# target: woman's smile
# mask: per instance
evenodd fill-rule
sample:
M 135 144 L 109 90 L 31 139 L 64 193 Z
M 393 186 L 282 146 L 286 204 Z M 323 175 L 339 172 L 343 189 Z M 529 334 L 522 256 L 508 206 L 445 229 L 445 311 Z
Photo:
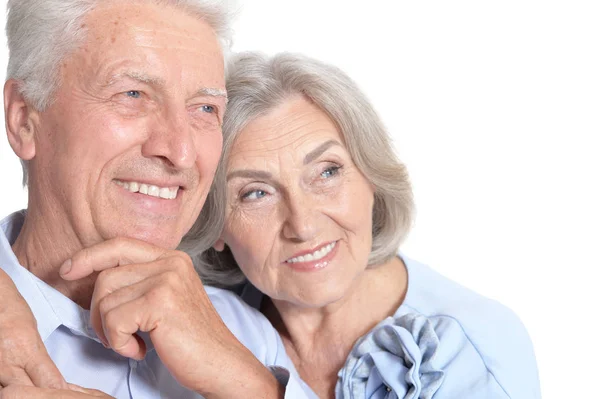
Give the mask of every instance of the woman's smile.
M 331 261 L 333 260 L 337 253 L 338 247 L 338 241 L 334 241 L 327 244 L 322 245 L 315 250 L 306 251 L 299 253 L 293 257 L 286 260 L 284 264 L 291 267 L 292 269 L 300 271 L 314 271 L 322 269 L 328 266 Z

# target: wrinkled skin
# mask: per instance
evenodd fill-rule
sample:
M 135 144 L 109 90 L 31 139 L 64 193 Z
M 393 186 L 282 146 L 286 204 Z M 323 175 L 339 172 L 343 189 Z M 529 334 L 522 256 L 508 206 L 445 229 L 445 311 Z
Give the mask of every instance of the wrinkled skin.
M 48 388 L 66 389 L 67 385 L 62 376 L 48 355 L 40 336 L 36 327 L 36 321 L 27 304 L 18 292 L 10 279 L 1 269 L 0 271 L 0 393 L 2 387 L 14 385 Z
M 0 390 L 0 399 L 34 399 L 38 398 L 47 399 L 85 399 L 102 398 L 107 399 L 112 397 L 100 391 L 83 388 L 72 384 L 70 384 L 64 389 L 52 389 L 18 385 L 12 385 L 7 388 Z
M 96 282 L 91 308 L 91 321 L 96 333 L 105 344 L 123 356 L 140 360 L 145 356 L 146 349 L 142 340 L 136 335 L 137 331 L 148 332 L 160 359 L 180 384 L 209 398 L 214 397 L 225 398 L 236 397 L 241 392 L 253 392 L 252 397 L 278 397 L 284 394 L 282 388 L 266 368 L 239 342 L 222 321 L 212 305 L 189 256 L 181 251 L 167 250 L 138 240 L 118 238 L 86 249 L 74 255 L 68 273 L 62 273 L 63 279 L 72 280 L 84 278 L 93 273 L 100 273 Z

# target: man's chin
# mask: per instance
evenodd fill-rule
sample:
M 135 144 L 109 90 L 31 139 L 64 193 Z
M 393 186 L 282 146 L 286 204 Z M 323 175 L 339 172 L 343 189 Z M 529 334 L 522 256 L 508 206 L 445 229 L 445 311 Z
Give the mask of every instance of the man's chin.
M 141 241 L 164 249 L 173 250 L 178 247 L 182 239 L 182 235 L 171 230 L 153 228 L 141 229 L 137 228 L 130 231 L 123 231 L 110 234 L 111 238 L 123 237 Z

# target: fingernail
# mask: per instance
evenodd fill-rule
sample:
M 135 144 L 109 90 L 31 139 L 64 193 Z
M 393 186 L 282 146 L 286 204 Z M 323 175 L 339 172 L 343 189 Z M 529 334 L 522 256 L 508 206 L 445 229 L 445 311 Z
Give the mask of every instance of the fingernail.
M 72 261 L 71 259 L 67 259 L 62 265 L 60 269 L 59 274 L 63 276 L 69 273 L 72 267 Z

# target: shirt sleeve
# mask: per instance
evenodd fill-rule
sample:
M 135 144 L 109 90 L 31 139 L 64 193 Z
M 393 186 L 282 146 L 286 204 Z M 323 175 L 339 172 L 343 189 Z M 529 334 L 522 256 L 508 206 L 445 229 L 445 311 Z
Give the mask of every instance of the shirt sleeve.
M 427 266 L 403 257 L 411 278 L 412 289 L 396 315 L 415 314 L 422 315 L 428 319 L 438 340 L 432 364 L 444 372 L 443 381 L 435 398 L 466 398 L 541 399 L 537 365 L 534 353 L 533 345 L 523 324 L 512 310 L 494 300 L 487 298 L 448 279 Z
M 318 398 L 299 377 L 290 373 L 290 371 L 283 367 L 279 366 L 272 366 L 268 368 L 281 385 L 285 387 L 285 399 L 300 399 L 304 398 L 309 399 Z
M 496 302 L 490 310 L 495 317 L 488 317 L 487 323 L 481 323 L 475 328 L 474 324 L 465 327 L 465 332 L 478 352 L 486 368 L 502 388 L 509 399 L 541 399 L 538 371 L 533 345 L 525 327 L 515 313 Z

